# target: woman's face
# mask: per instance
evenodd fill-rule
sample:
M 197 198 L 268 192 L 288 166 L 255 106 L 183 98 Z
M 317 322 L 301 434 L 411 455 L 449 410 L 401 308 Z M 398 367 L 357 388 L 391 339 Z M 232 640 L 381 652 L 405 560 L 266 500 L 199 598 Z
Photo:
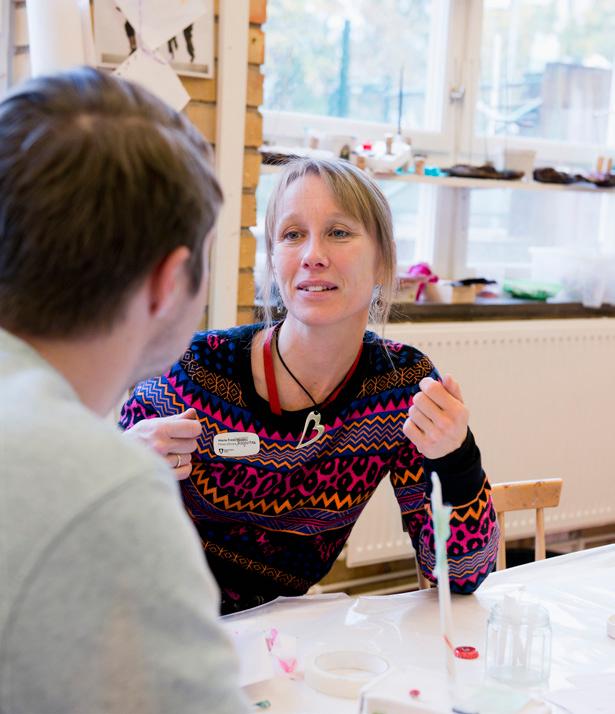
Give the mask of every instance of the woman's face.
M 338 204 L 331 191 L 320 177 L 310 174 L 290 184 L 279 204 L 279 213 L 274 236 L 272 257 L 276 280 L 285 306 L 290 316 L 307 325 L 318 326 L 334 324 L 355 326 L 359 323 L 366 325 L 374 287 L 378 281 L 380 268 L 379 251 L 375 239 L 360 222 L 348 215 Z

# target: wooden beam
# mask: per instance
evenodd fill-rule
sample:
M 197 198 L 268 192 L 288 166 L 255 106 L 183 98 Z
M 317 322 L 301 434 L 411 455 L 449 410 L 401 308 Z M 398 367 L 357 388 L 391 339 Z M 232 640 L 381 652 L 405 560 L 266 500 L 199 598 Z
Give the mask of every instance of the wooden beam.
M 215 103 L 217 95 L 217 81 L 216 77 L 210 79 L 182 76 L 180 74 L 180 79 L 183 85 L 188 92 L 192 100 Z M 248 69 L 247 88 L 247 106 L 252 107 L 259 107 L 263 102 L 263 76 L 258 65 L 249 65 Z
M 225 196 L 217 228 L 217 239 L 213 246 L 209 294 L 208 325 L 210 329 L 224 329 L 236 325 L 238 300 L 238 271 L 243 193 L 243 170 L 244 138 L 246 131 L 246 97 L 248 54 L 249 0 L 219 0 L 219 45 L 217 87 L 216 133 L 216 168 Z
M 250 23 L 258 24 L 262 24 L 266 22 L 266 14 L 267 0 L 250 0 L 250 10 L 249 19 Z
M 263 31 L 255 27 L 250 27 L 249 32 L 248 41 L 249 45 L 248 50 L 248 60 L 250 64 L 262 65 L 264 62 L 265 37 Z

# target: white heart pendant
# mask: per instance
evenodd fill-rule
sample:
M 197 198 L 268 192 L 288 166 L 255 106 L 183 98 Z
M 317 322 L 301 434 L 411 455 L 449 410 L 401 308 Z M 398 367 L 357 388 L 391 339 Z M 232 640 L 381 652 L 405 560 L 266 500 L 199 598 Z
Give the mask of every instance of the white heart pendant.
M 325 430 L 325 427 L 320 424 L 320 414 L 316 411 L 311 411 L 307 416 L 302 434 L 299 442 L 295 448 L 298 449 L 308 446 L 315 442 L 321 437 Z M 305 434 L 310 434 L 314 431 L 316 431 L 316 435 L 304 442 Z

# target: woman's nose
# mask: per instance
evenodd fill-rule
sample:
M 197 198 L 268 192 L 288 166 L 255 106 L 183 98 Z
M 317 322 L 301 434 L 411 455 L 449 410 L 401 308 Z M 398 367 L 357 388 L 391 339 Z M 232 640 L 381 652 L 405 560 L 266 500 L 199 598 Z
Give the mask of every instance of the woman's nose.
M 327 267 L 329 264 L 325 243 L 319 235 L 309 235 L 307 240 L 304 245 L 304 250 L 302 258 L 302 263 L 304 267 Z

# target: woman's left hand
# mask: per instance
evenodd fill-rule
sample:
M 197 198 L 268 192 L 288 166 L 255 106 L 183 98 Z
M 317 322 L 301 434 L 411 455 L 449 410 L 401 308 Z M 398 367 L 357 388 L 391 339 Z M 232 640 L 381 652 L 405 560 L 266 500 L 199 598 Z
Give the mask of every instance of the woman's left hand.
M 464 403 L 459 385 L 450 375 L 446 375 L 441 383 L 429 377 L 422 379 L 419 385 L 421 391 L 414 395 L 413 403 L 409 410 L 408 417 L 403 427 L 404 433 L 414 444 L 421 454 L 430 459 L 440 458 L 458 449 L 466 439 L 469 417 L 469 412 Z

